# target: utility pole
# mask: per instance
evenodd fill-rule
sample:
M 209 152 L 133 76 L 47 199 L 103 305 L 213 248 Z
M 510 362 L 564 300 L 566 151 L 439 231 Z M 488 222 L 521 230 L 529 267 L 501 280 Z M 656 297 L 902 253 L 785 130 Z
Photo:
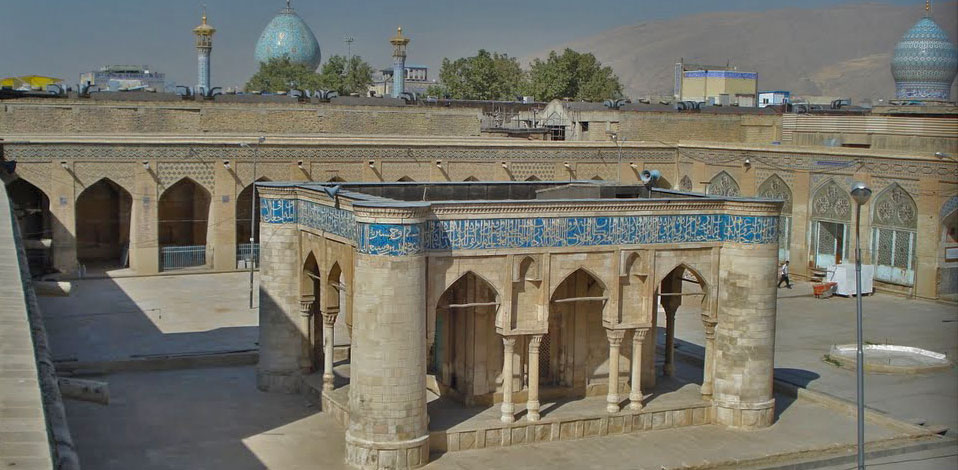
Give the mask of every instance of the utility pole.
M 350 36 L 347 34 L 344 38 L 344 43 L 346 43 L 347 47 L 347 64 L 348 64 L 351 58 L 351 45 L 354 41 L 354 38 Z

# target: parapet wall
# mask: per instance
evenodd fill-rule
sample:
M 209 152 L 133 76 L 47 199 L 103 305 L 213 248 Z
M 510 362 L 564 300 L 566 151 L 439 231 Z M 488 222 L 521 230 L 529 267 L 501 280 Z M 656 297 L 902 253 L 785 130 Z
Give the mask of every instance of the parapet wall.
M 97 134 L 179 134 L 224 133 L 304 134 L 401 135 L 478 136 L 480 132 L 480 109 L 377 106 L 351 106 L 330 104 L 286 103 L 248 103 L 119 101 L 18 99 L 0 102 L 0 133 L 60 135 Z
M 4 426 L 0 431 L 0 444 L 3 450 L 0 454 L 0 467 L 40 469 L 79 470 L 79 461 L 73 445 L 44 327 L 31 281 L 25 253 L 11 209 L 5 188 L 0 188 L 0 283 L 3 287 L 0 291 L 0 378 L 0 417 Z M 5 433 L 4 430 L 23 431 Z

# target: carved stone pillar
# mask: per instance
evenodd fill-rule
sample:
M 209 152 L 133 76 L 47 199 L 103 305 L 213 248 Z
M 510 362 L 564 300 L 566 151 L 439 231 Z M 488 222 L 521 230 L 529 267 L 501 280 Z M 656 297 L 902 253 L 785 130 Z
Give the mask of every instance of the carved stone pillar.
M 702 321 L 705 328 L 705 355 L 704 362 L 703 381 L 701 389 L 702 397 L 711 398 L 713 391 L 714 367 L 714 351 L 715 329 L 717 324 L 717 320 L 707 314 L 702 314 Z
M 609 344 L 609 375 L 607 401 L 607 411 L 610 413 L 616 413 L 620 411 L 619 404 L 618 388 L 619 382 L 619 356 L 620 348 L 624 335 L 624 330 L 619 330 L 607 329 L 606 331 Z
M 643 406 L 643 396 L 641 383 L 642 369 L 642 357 L 643 343 L 650 328 L 638 328 L 634 330 L 632 341 L 631 376 L 631 391 L 629 397 L 630 401 L 629 408 L 634 411 L 642 410 Z
M 666 303 L 662 306 L 665 308 L 666 318 L 665 358 L 663 371 L 665 376 L 670 377 L 674 376 L 675 367 L 674 364 L 674 346 L 675 324 L 675 315 L 677 310 L 677 306 L 673 306 Z
M 315 295 L 304 295 L 300 297 L 300 309 L 301 329 L 306 333 L 303 337 L 302 342 L 302 352 L 300 360 L 301 364 L 301 369 L 312 371 L 313 366 L 312 361 L 312 344 L 315 339 L 311 337 L 312 331 L 311 324 L 315 299 Z
M 515 336 L 503 336 L 503 346 L 504 344 L 502 377 L 503 381 L 502 390 L 503 398 L 501 408 L 501 421 L 504 423 L 511 423 L 515 421 L 514 414 L 515 408 L 513 402 L 513 362 L 514 348 L 516 340 Z
M 323 335 L 324 357 L 323 390 L 333 390 L 334 386 L 333 359 L 334 333 L 334 325 L 339 311 L 323 312 Z
M 528 370 L 528 382 L 529 386 L 527 406 L 527 417 L 528 421 L 537 421 L 540 419 L 539 384 L 539 355 L 541 343 L 544 335 L 531 335 L 529 345 Z

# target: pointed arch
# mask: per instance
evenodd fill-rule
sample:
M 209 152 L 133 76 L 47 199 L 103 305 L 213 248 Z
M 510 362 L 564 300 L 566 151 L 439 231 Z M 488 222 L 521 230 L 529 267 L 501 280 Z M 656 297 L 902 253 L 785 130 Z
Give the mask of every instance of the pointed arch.
M 901 285 L 913 285 L 915 256 L 917 242 L 917 226 L 918 212 L 916 202 L 906 190 L 897 183 L 891 183 L 876 196 L 872 205 L 872 250 L 875 267 L 874 279 Z
M 49 208 L 49 199 L 42 189 L 21 177 L 14 180 L 5 186 L 10 200 L 13 212 L 19 226 L 21 237 L 25 239 L 47 239 L 52 238 L 51 215 Z
M 876 196 L 872 205 L 872 226 L 878 226 L 911 230 L 917 230 L 917 204 L 909 193 L 897 183 L 891 183 Z
M 604 181 L 604 179 L 600 176 L 598 175 L 594 175 L 591 179 L 590 177 L 591 180 L 596 181 Z
M 197 246 L 206 244 L 211 195 L 201 184 L 188 177 L 184 177 L 164 190 L 159 199 L 158 205 L 159 229 L 158 238 L 161 246 Z
M 463 182 L 476 182 L 480 181 L 474 176 L 469 176 L 463 180 L 465 181 Z
M 339 176 L 333 176 L 327 180 L 327 182 L 342 183 L 346 182 L 346 180 Z
M 500 295 L 493 285 L 470 269 L 458 277 L 440 296 L 436 308 L 436 331 L 434 343 L 430 349 L 429 368 L 436 376 L 440 387 L 444 393 L 469 405 L 481 402 L 492 402 L 497 388 L 498 364 L 502 364 L 503 350 L 501 341 L 496 331 L 495 319 L 500 305 Z
M 812 201 L 812 217 L 817 219 L 838 221 L 845 222 L 850 221 L 852 204 L 850 196 L 847 190 L 843 189 L 834 179 L 830 178 L 823 182 L 815 192 Z
M 309 324 L 307 330 L 308 337 L 304 340 L 309 350 L 309 360 L 313 370 L 319 370 L 323 365 L 324 352 L 323 347 L 323 322 L 319 319 L 322 286 L 322 279 L 317 258 L 311 250 L 303 263 L 300 281 L 300 314 L 308 317 Z
M 723 170 L 721 171 L 712 178 L 709 183 L 706 190 L 707 195 L 736 197 L 740 195 L 740 189 L 738 184 L 730 174 Z
M 541 179 L 534 175 L 532 175 L 528 177 L 523 181 L 534 182 L 541 181 Z
M 335 261 L 330 267 L 326 278 L 324 296 L 325 294 L 324 305 L 327 312 L 339 312 L 342 305 L 342 297 L 344 293 L 342 281 L 343 271 L 339 262 Z
M 415 182 L 415 180 L 408 176 L 403 176 L 396 181 L 400 182 Z
M 679 188 L 681 191 L 690 192 L 693 190 L 693 185 L 691 180 L 688 175 L 683 175 L 680 181 Z
M 317 259 L 314 253 L 311 250 L 307 255 L 303 263 L 300 293 L 301 296 L 312 296 L 318 300 L 321 294 L 321 276 Z
M 449 293 L 453 286 L 462 282 L 468 276 L 473 276 L 483 285 L 487 286 L 494 294 L 496 301 L 499 301 L 501 298 L 499 289 L 496 288 L 494 283 L 490 281 L 483 275 L 473 270 L 467 270 L 451 282 L 446 285 L 442 295 Z M 441 295 L 439 299 L 443 299 Z
M 607 292 L 607 288 L 604 282 L 602 282 L 600 277 L 587 268 L 583 267 L 575 268 L 561 279 L 564 279 L 553 287 L 550 298 L 554 299 L 559 291 L 559 287 L 581 272 L 586 277 L 583 279 L 590 279 L 603 293 Z
M 236 240 L 239 256 L 247 256 L 251 253 L 256 254 L 257 248 L 254 246 L 259 243 L 259 231 L 258 216 L 260 213 L 260 198 L 257 190 L 255 192 L 255 184 L 259 182 L 268 182 L 272 180 L 264 176 L 257 179 L 252 183 L 242 189 L 236 198 L 235 216 L 236 230 Z M 250 251 L 250 238 L 253 238 L 254 247 Z
M 117 266 L 127 266 L 127 252 L 129 245 L 132 197 L 124 188 L 109 178 L 103 177 L 85 188 L 77 197 L 75 207 L 77 259 L 82 263 L 107 264 Z
M 694 280 L 694 282 L 700 285 L 704 292 L 708 292 L 709 288 L 709 283 L 707 278 L 701 274 L 700 270 L 699 270 L 686 262 L 678 262 L 671 269 L 660 271 L 666 274 L 659 276 L 656 281 L 659 285 L 671 275 L 677 275 L 685 279 L 690 279 L 685 274 L 691 275 Z
M 790 215 L 792 211 L 792 191 L 786 182 L 776 174 L 772 174 L 761 183 L 758 190 L 758 198 L 780 200 L 784 201 L 782 212 Z

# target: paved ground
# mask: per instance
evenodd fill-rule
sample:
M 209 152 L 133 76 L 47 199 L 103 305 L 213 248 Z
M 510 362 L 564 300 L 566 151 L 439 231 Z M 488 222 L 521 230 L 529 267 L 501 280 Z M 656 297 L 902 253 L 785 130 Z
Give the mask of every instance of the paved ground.
M 855 298 L 834 297 L 822 300 L 813 298 L 809 283 L 799 283 L 792 289 L 780 289 L 776 330 L 776 377 L 852 401 L 857 397 L 855 371 L 838 368 L 821 360 L 833 344 L 855 343 Z M 947 354 L 953 361 L 958 355 L 958 309 L 953 305 L 877 294 L 863 297 L 864 341 L 915 346 Z M 949 371 L 926 374 L 898 375 L 867 373 L 865 379 L 865 398 L 867 406 L 887 412 L 899 419 L 914 422 L 925 422 L 948 426 L 950 436 L 958 435 L 958 369 L 952 367 Z M 684 306 L 677 315 L 677 338 L 686 341 L 681 346 L 695 351 L 704 342 L 704 331 L 697 314 Z
M 191 469 L 283 469 L 316 468 L 316 462 L 323 462 L 323 468 L 340 468 L 343 457 L 343 431 L 330 418 L 308 405 L 302 397 L 259 393 L 255 388 L 252 367 L 113 374 L 102 379 L 109 381 L 114 400 L 109 407 L 71 401 L 67 403 L 68 416 L 86 468 Z M 256 315 L 248 309 L 244 273 L 81 281 L 74 298 L 41 298 L 55 354 L 85 360 L 190 351 L 209 351 L 255 347 Z M 711 427 L 661 431 L 598 439 L 536 445 L 503 450 L 448 453 L 429 468 L 495 468 L 519 464 L 522 469 L 563 465 L 567 468 L 608 468 L 617 462 L 630 461 L 628 468 L 650 468 L 737 456 L 763 455 L 771 450 L 854 440 L 854 418 L 800 402 L 780 400 L 781 418 L 773 428 L 751 433 L 730 432 Z M 831 344 L 853 342 L 855 299 L 814 300 L 806 283 L 780 292 L 776 357 L 777 376 L 847 399 L 855 399 L 855 373 L 832 366 L 820 360 Z M 877 295 L 865 298 L 866 340 L 918 346 L 958 356 L 958 309 L 949 305 Z M 903 376 L 869 374 L 866 379 L 867 404 L 900 418 L 946 425 L 958 430 L 958 375 L 954 368 L 943 373 Z M 958 448 L 876 460 L 877 468 L 914 469 L 953 468 Z M 679 311 L 677 333 L 679 347 L 693 353 L 702 349 L 702 327 L 696 311 L 689 305 Z M 886 435 L 881 429 L 869 427 L 866 434 L 870 440 Z
M 258 348 L 258 310 L 249 308 L 249 273 L 225 273 L 81 280 L 74 282 L 74 293 L 69 297 L 40 297 L 39 302 L 57 361 L 101 361 L 170 354 L 226 352 Z M 340 316 L 337 326 L 337 343 L 346 340 L 344 316 Z
M 299 396 L 261 393 L 255 387 L 255 367 L 241 367 L 113 374 L 105 378 L 110 384 L 112 401 L 108 407 L 69 400 L 66 407 L 84 468 L 103 470 L 174 470 L 344 469 L 344 430 L 328 415 L 321 413 Z M 484 470 L 494 468 L 534 468 L 605 469 L 609 468 L 650 469 L 731 458 L 761 457 L 769 453 L 855 441 L 854 435 L 844 430 L 854 426 L 853 418 L 818 406 L 779 397 L 780 421 L 770 429 L 754 432 L 733 432 L 710 426 L 646 432 L 620 436 L 492 450 L 447 453 L 428 465 L 429 469 Z M 892 431 L 868 425 L 870 439 L 891 437 Z

